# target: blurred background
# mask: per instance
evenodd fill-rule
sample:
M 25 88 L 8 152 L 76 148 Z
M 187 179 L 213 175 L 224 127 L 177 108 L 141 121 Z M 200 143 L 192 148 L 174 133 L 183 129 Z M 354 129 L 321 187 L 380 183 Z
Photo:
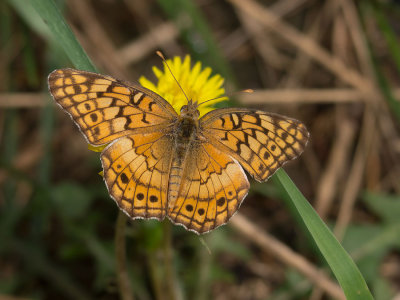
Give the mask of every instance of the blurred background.
M 56 2 L 83 47 L 102 73 L 134 82 L 142 75 L 154 79 L 151 66 L 162 66 L 155 50 L 162 50 L 167 57 L 190 55 L 226 78 L 227 92 L 250 88 L 257 90 L 252 94 L 242 94 L 233 99 L 235 106 L 254 107 L 286 115 L 303 121 L 311 133 L 311 140 L 302 156 L 284 167 L 289 175 L 356 262 L 376 299 L 400 299 L 400 81 L 400 1 L 306 0 L 255 1 L 225 0 L 66 0 Z M 109 197 L 100 173 L 99 154 L 88 150 L 85 140 L 68 116 L 55 105 L 47 90 L 47 76 L 53 69 L 73 66 L 36 12 L 26 0 L 7 0 L 0 4 L 0 299 L 119 299 L 116 276 L 114 233 L 119 209 Z M 226 225 L 201 238 L 177 226 L 172 227 L 172 255 L 177 299 L 330 299 L 340 297 L 340 288 L 311 240 L 271 180 L 262 184 L 252 182 L 252 187 L 238 214 Z M 167 299 L 163 289 L 164 281 L 163 226 L 157 221 L 131 221 L 127 228 L 127 267 L 136 299 Z

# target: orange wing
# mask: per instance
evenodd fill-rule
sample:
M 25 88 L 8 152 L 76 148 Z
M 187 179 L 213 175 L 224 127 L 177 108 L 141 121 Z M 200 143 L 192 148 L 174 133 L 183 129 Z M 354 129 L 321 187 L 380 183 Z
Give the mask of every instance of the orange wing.
M 279 168 L 286 162 L 299 156 L 303 151 L 309 137 L 309 134 L 304 124 L 296 120 L 280 115 L 254 110 L 235 108 L 227 108 L 212 111 L 201 118 L 200 123 L 203 135 L 216 147 L 229 154 L 234 158 L 241 163 L 244 168 L 258 181 L 265 181 Z
M 117 80 L 111 77 L 89 72 L 71 69 L 60 69 L 52 72 L 48 77 L 49 89 L 55 100 L 62 108 L 68 112 L 90 144 L 95 145 L 104 145 L 119 137 L 134 133 L 140 133 L 153 132 L 168 126 L 177 118 L 177 114 L 169 103 L 157 94 L 139 86 Z
M 168 216 L 174 223 L 183 225 L 186 228 L 197 233 L 204 233 L 226 223 L 238 209 L 248 192 L 249 188 L 249 184 L 247 177 L 242 168 L 236 160 L 207 142 L 195 144 L 189 151 L 191 152 L 186 156 L 185 168 L 179 188 L 179 194 L 173 205 L 168 208 Z
M 145 134 L 135 134 L 120 138 L 105 148 L 101 155 L 101 159 L 104 171 L 104 179 L 109 192 L 112 197 L 121 209 L 132 218 L 151 218 L 162 219 L 166 216 L 168 180 L 170 169 L 173 146 L 170 139 L 160 132 Z

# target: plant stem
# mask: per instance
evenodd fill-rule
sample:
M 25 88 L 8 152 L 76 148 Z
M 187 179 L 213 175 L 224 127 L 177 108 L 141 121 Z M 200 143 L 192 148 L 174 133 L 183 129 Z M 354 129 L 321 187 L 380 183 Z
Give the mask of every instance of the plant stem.
M 194 299 L 199 300 L 205 300 L 209 298 L 209 288 L 210 268 L 212 257 L 209 249 L 207 244 L 212 244 L 212 239 L 216 236 L 207 236 L 198 238 L 203 240 L 198 248 L 198 276 L 196 288 L 194 295 Z
M 178 299 L 177 290 L 176 280 L 175 275 L 173 261 L 172 242 L 171 223 L 167 220 L 163 222 L 164 240 L 163 238 L 164 258 L 165 268 L 166 282 L 167 294 L 169 299 L 173 300 Z
M 129 277 L 126 266 L 126 257 L 125 232 L 127 217 L 122 211 L 119 211 L 116 224 L 115 236 L 115 240 L 116 266 L 117 278 L 121 299 L 126 300 L 132 300 L 134 299 Z
M 155 252 L 151 252 L 146 256 L 147 258 L 147 263 L 150 274 L 151 281 L 153 290 L 155 297 L 155 299 L 160 300 L 164 300 L 163 289 L 163 284 L 160 279 L 161 278 L 159 265 L 158 263 L 157 256 Z

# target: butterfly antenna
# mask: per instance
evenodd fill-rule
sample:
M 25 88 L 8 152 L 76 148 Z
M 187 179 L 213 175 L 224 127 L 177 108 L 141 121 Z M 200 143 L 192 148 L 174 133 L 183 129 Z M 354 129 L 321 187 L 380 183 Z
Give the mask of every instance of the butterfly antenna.
M 230 94 L 217 97 L 210 99 L 209 99 L 198 104 L 198 106 L 199 106 L 205 103 L 222 98 L 226 97 L 230 97 L 240 93 L 252 93 L 255 91 L 251 89 L 246 89 L 244 90 L 238 91 Z
M 187 96 L 185 92 L 178 81 L 174 75 L 167 62 L 164 56 L 161 51 L 156 51 L 156 53 L 163 61 L 167 67 L 172 76 L 183 93 L 188 102 L 189 102 L 189 98 Z

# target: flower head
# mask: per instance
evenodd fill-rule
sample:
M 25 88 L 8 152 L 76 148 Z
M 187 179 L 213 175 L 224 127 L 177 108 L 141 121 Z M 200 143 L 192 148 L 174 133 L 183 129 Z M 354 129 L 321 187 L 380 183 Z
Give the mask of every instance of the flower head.
M 162 71 L 156 67 L 153 67 L 153 71 L 158 80 L 157 84 L 153 83 L 144 76 L 140 77 L 139 81 L 142 86 L 151 90 L 158 94 L 170 103 L 178 114 L 182 106 L 187 104 L 187 99 L 176 81 L 178 81 L 183 90 L 186 94 L 188 98 L 199 103 L 216 98 L 199 107 L 200 117 L 213 109 L 212 105 L 228 99 L 227 97 L 222 97 L 225 92 L 223 87 L 224 79 L 218 74 L 211 76 L 212 69 L 208 67 L 202 69 L 201 62 L 196 62 L 191 68 L 191 59 L 188 54 L 182 62 L 181 58 L 176 56 L 172 59 L 168 59 L 167 62 L 171 70 L 170 72 L 164 62 L 164 70 Z M 173 73 L 176 79 L 172 76 L 171 72 Z

